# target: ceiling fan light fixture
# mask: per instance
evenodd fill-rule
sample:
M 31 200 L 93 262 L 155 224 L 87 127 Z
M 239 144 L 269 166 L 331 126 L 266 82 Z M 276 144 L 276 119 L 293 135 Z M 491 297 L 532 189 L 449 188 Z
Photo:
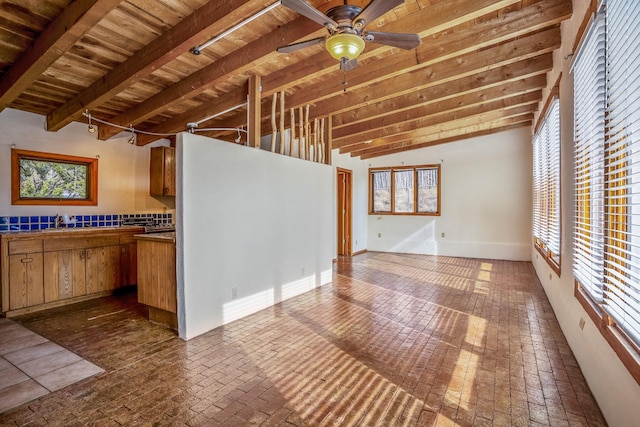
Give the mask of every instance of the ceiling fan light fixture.
M 340 33 L 330 36 L 326 41 L 326 48 L 333 58 L 340 61 L 343 57 L 349 60 L 355 59 L 361 54 L 365 47 L 365 42 L 359 35 L 348 33 Z

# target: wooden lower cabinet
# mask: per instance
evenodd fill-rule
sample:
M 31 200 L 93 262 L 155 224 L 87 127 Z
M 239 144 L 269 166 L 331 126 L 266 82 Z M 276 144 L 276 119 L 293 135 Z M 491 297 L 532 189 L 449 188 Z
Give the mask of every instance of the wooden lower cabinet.
M 26 254 L 15 254 L 9 256 L 9 279 L 12 285 L 9 290 L 9 299 L 8 310 L 14 310 L 24 308 L 44 303 L 43 268 L 43 258 L 42 253 L 28 253 Z
M 120 286 L 123 287 L 137 284 L 137 247 L 136 243 L 120 243 Z
M 116 289 L 120 285 L 119 274 L 119 259 L 120 261 L 119 246 L 109 246 L 86 249 L 86 277 L 87 293 L 97 293 Z
M 85 280 L 85 249 L 77 249 L 75 250 L 69 250 L 50 252 L 44 253 L 44 272 L 45 294 L 45 302 L 49 302 L 86 295 L 87 291 Z
M 154 237 L 144 237 L 139 240 L 137 249 L 139 265 L 138 272 L 138 301 L 143 304 L 163 310 L 170 313 L 177 313 L 176 276 L 176 259 L 175 238 L 171 240 L 154 239 Z
M 143 231 L 137 227 L 134 231 L 119 231 L 115 232 L 87 231 L 45 233 L 21 233 L 17 235 L 0 235 L 0 262 L 1 306 L 2 312 L 17 315 L 45 308 L 62 305 L 107 294 L 122 286 L 134 285 L 137 281 L 136 242 L 133 235 Z
M 49 302 L 112 290 L 120 286 L 119 263 L 120 259 L 119 246 L 111 246 L 81 249 L 63 250 L 44 253 L 44 264 L 45 302 Z

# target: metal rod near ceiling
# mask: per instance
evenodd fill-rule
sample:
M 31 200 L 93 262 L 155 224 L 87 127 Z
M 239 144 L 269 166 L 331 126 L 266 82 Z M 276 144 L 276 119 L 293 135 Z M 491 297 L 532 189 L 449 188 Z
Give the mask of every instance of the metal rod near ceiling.
M 210 40 L 201 45 L 194 46 L 190 51 L 195 55 L 199 55 L 201 51 L 205 49 L 220 40 L 249 23 L 265 14 L 269 12 L 281 4 L 281 0 L 279 0 L 274 3 L 230 28 L 226 30 L 222 33 Z

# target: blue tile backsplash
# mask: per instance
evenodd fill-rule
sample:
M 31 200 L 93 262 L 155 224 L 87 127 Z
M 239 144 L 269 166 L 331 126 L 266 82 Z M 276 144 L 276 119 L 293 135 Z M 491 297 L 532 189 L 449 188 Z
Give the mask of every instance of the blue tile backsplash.
M 173 224 L 173 214 L 169 213 L 147 213 L 145 214 L 117 214 L 95 215 L 74 215 L 75 223 L 66 225 L 64 227 L 72 228 L 81 227 L 109 227 L 120 226 L 123 219 L 130 218 L 152 219 L 155 225 L 168 224 Z M 0 232 L 15 231 L 28 231 L 48 229 L 54 227 L 55 216 L 0 216 Z

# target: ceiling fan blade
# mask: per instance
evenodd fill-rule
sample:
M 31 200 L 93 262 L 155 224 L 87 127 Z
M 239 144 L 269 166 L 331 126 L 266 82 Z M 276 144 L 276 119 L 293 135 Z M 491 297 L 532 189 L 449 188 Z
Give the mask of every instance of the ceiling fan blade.
M 327 38 L 322 37 L 308 40 L 279 47 L 275 50 L 279 53 L 290 53 L 301 49 L 319 44 L 325 43 L 326 39 Z
M 374 43 L 395 47 L 407 50 L 412 49 L 420 45 L 421 41 L 419 36 L 415 34 L 393 33 L 383 32 L 366 32 L 365 36 L 365 40 Z
M 371 0 L 369 4 L 353 19 L 354 26 L 361 28 L 384 14 L 394 8 L 404 3 L 406 0 Z M 354 24 L 361 20 L 365 23 L 361 25 Z
M 328 27 L 337 28 L 338 24 L 331 18 L 327 16 L 312 6 L 304 0 L 282 0 L 281 3 L 284 6 L 294 11 L 323 26 Z
M 348 60 L 347 58 L 343 58 L 340 62 L 340 69 L 343 71 L 349 71 L 357 67 L 358 63 L 357 59 Z

